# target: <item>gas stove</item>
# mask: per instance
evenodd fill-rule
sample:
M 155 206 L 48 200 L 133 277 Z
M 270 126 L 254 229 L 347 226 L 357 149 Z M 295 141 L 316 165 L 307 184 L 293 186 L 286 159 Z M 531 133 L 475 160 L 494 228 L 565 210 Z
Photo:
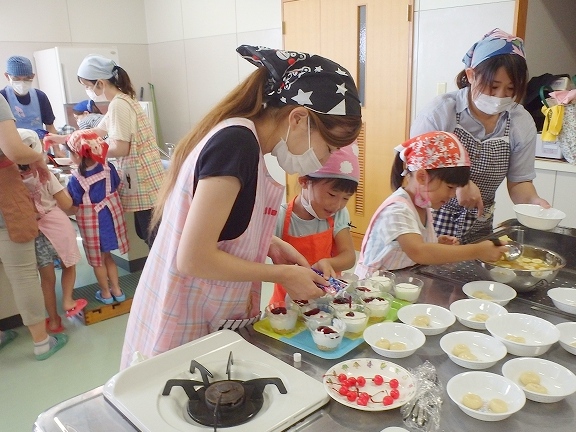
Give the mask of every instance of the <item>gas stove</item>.
M 117 374 L 106 383 L 103 389 L 104 398 L 140 431 L 179 431 L 186 432 L 214 430 L 224 430 L 228 432 L 251 431 L 283 431 L 330 401 L 323 384 L 248 342 L 235 332 L 228 330 L 221 330 L 137 364 Z

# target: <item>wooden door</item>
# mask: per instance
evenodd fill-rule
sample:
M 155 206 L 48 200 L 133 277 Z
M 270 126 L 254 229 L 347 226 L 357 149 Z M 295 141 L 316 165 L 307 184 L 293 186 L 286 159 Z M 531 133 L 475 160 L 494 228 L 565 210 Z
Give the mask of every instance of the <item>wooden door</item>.
M 352 222 L 355 245 L 358 250 L 371 217 L 382 201 L 392 192 L 389 185 L 390 171 L 394 155 L 393 148 L 407 138 L 409 127 L 412 43 L 412 0 L 296 0 L 283 3 L 285 27 L 284 44 L 286 49 L 308 49 L 340 63 L 352 73 L 358 86 L 363 89 L 363 106 L 362 111 L 364 127 L 359 139 L 361 176 L 358 192 L 348 205 Z M 290 185 L 287 192 L 289 198 L 297 192 Z

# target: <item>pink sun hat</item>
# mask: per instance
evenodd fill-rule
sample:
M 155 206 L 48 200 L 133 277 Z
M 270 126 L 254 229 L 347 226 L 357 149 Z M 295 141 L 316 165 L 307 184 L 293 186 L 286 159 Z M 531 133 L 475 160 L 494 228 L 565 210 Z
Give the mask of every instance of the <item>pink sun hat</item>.
M 357 183 L 359 182 L 360 172 L 358 158 L 359 148 L 356 140 L 351 144 L 341 148 L 331 153 L 327 161 L 323 167 L 309 175 L 310 177 L 319 178 L 340 178 L 354 181 Z

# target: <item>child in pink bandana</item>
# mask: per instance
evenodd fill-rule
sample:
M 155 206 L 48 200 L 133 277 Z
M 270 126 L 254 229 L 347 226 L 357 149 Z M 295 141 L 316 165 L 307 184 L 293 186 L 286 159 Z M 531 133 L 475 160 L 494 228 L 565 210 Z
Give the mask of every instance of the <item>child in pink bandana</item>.
M 118 270 L 110 252 L 118 248 L 121 253 L 128 253 L 128 243 L 124 213 L 118 191 L 121 187 L 120 178 L 114 166 L 105 162 L 108 146 L 93 130 L 78 130 L 69 136 L 67 143 L 72 161 L 80 167 L 74 172 L 68 184 L 68 189 L 73 201 L 72 212 L 76 214 L 76 218 L 89 264 L 93 267 L 100 288 L 95 295 L 96 299 L 105 304 L 124 301 L 126 297 L 119 285 Z
M 488 240 L 476 244 L 460 245 L 456 238 L 446 235 L 436 236 L 433 223 L 431 209 L 437 209 L 455 196 L 456 188 L 467 183 L 470 175 L 470 161 L 466 151 L 456 136 L 450 133 L 436 131 L 419 135 L 396 147 L 397 153 L 391 173 L 391 184 L 395 192 L 383 202 L 373 215 L 363 241 L 355 274 L 362 279 L 379 270 L 395 270 L 418 264 L 438 264 L 475 259 L 495 261 L 506 251 L 506 247 L 498 247 Z
M 356 259 L 352 237 L 350 231 L 350 216 L 346 208 L 348 201 L 357 190 L 359 180 L 358 145 L 354 143 L 346 147 L 332 152 L 325 165 L 320 169 L 308 175 L 297 177 L 302 190 L 290 203 L 282 204 L 276 224 L 276 236 L 294 246 L 307 260 L 312 267 L 322 273 L 326 278 L 335 277 L 342 271 L 353 267 Z M 275 284 L 270 304 L 285 300 L 286 290 L 279 284 Z

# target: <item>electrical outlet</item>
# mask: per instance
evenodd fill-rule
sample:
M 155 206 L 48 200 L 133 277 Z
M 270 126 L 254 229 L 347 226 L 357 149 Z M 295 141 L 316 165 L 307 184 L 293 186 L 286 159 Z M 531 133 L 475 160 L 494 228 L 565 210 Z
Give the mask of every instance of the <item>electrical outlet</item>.
M 436 91 L 437 95 L 445 94 L 447 91 L 447 83 L 445 82 L 439 82 L 441 83 L 437 83 L 437 87 Z

